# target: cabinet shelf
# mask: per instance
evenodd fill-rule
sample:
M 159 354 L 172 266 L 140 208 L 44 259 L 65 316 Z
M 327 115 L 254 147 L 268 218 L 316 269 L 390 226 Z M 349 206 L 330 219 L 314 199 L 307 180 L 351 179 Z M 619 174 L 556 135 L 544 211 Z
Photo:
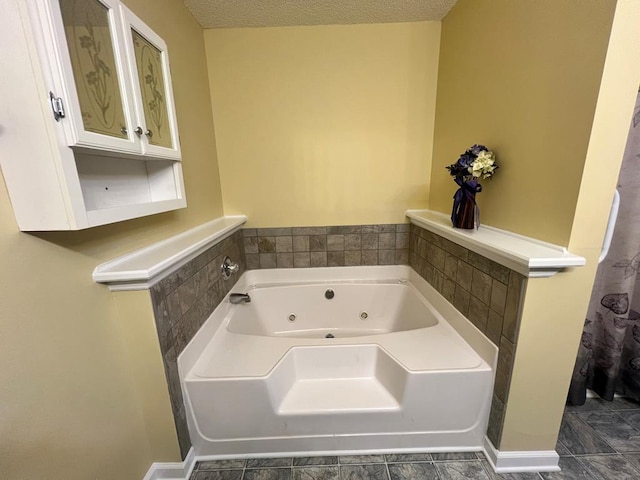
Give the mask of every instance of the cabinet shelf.
M 125 219 L 135 211 L 140 216 L 186 207 L 186 202 L 182 193 L 177 187 L 183 183 L 179 178 L 181 171 L 177 162 L 164 160 L 141 160 L 110 158 L 88 154 L 76 154 L 75 159 L 89 226 L 104 224 Z

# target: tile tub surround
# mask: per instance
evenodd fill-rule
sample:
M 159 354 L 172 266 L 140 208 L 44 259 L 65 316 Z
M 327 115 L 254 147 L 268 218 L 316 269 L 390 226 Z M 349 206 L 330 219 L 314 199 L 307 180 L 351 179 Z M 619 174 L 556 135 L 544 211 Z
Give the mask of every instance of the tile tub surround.
M 495 447 L 499 448 L 502 427 L 507 400 L 523 297 L 526 285 L 526 277 L 512 270 L 417 225 L 411 224 L 409 246 L 409 265 L 451 303 L 495 344 L 499 349 L 497 370 L 487 435 Z
M 376 265 L 405 265 L 409 263 L 409 240 L 410 224 L 383 224 L 375 225 L 265 228 L 243 228 L 245 257 L 247 269 L 288 268 Z
M 183 460 L 191 446 L 187 425 L 185 411 L 177 365 L 177 357 L 205 321 L 235 284 L 245 270 L 242 230 L 238 230 L 234 234 L 215 244 L 177 270 L 163 277 L 151 287 L 150 292 L 159 340 L 178 438 Z M 228 280 L 222 279 L 220 267 L 226 254 L 240 266 L 239 271 Z

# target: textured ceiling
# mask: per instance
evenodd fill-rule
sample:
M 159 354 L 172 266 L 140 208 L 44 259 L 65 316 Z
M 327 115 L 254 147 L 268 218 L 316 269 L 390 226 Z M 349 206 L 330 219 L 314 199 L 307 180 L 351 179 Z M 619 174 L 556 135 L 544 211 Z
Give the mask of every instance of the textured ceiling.
M 183 0 L 186 5 L 200 24 L 205 28 L 259 27 L 283 26 L 405 22 L 430 20 L 439 22 L 449 11 L 458 0 Z

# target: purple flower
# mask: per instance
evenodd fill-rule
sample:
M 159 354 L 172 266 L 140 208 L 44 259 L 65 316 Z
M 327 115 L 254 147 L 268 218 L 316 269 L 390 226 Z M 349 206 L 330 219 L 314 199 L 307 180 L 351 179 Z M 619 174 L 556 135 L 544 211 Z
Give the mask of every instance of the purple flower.
M 458 165 L 462 168 L 468 169 L 472 164 L 476 157 L 477 156 L 466 152 L 462 155 L 461 155 L 457 162 Z
M 449 171 L 452 176 L 456 177 L 469 175 L 469 170 L 476 156 L 466 152 L 460 156 L 457 162 L 453 164 L 446 167 Z
M 495 170 L 498 166 L 494 162 L 490 162 L 490 165 L 483 165 L 487 161 L 485 157 L 489 154 L 490 160 L 493 159 L 493 154 L 486 146 L 479 144 L 474 144 L 463 153 L 455 163 L 446 167 L 450 174 L 455 180 L 457 184 L 459 179 L 462 182 L 467 182 L 473 178 L 475 173 L 483 178 L 490 178 Z M 480 155 L 483 155 L 483 161 L 474 168 L 474 164 Z
M 461 162 L 457 162 L 453 164 L 446 167 L 449 171 L 450 175 L 454 177 L 461 177 L 469 174 L 468 169 L 469 168 L 464 166 L 459 163 Z
M 478 144 L 474 144 L 473 146 L 468 149 L 465 153 L 466 154 L 470 154 L 474 156 L 474 160 L 481 152 L 485 151 L 488 151 L 488 148 L 486 146 Z

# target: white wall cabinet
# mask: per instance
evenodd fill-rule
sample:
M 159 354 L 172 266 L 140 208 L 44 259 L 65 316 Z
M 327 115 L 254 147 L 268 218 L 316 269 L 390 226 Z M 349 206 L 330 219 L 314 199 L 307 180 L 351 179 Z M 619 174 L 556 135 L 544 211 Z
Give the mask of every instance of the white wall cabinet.
M 6 106 L 0 110 L 0 164 L 20 230 L 76 230 L 186 207 L 178 132 L 166 43 L 118 0 L 3 0 L 0 4 L 0 14 L 7 23 L 0 33 L 0 63 L 13 66 L 0 76 L 0 83 Z

